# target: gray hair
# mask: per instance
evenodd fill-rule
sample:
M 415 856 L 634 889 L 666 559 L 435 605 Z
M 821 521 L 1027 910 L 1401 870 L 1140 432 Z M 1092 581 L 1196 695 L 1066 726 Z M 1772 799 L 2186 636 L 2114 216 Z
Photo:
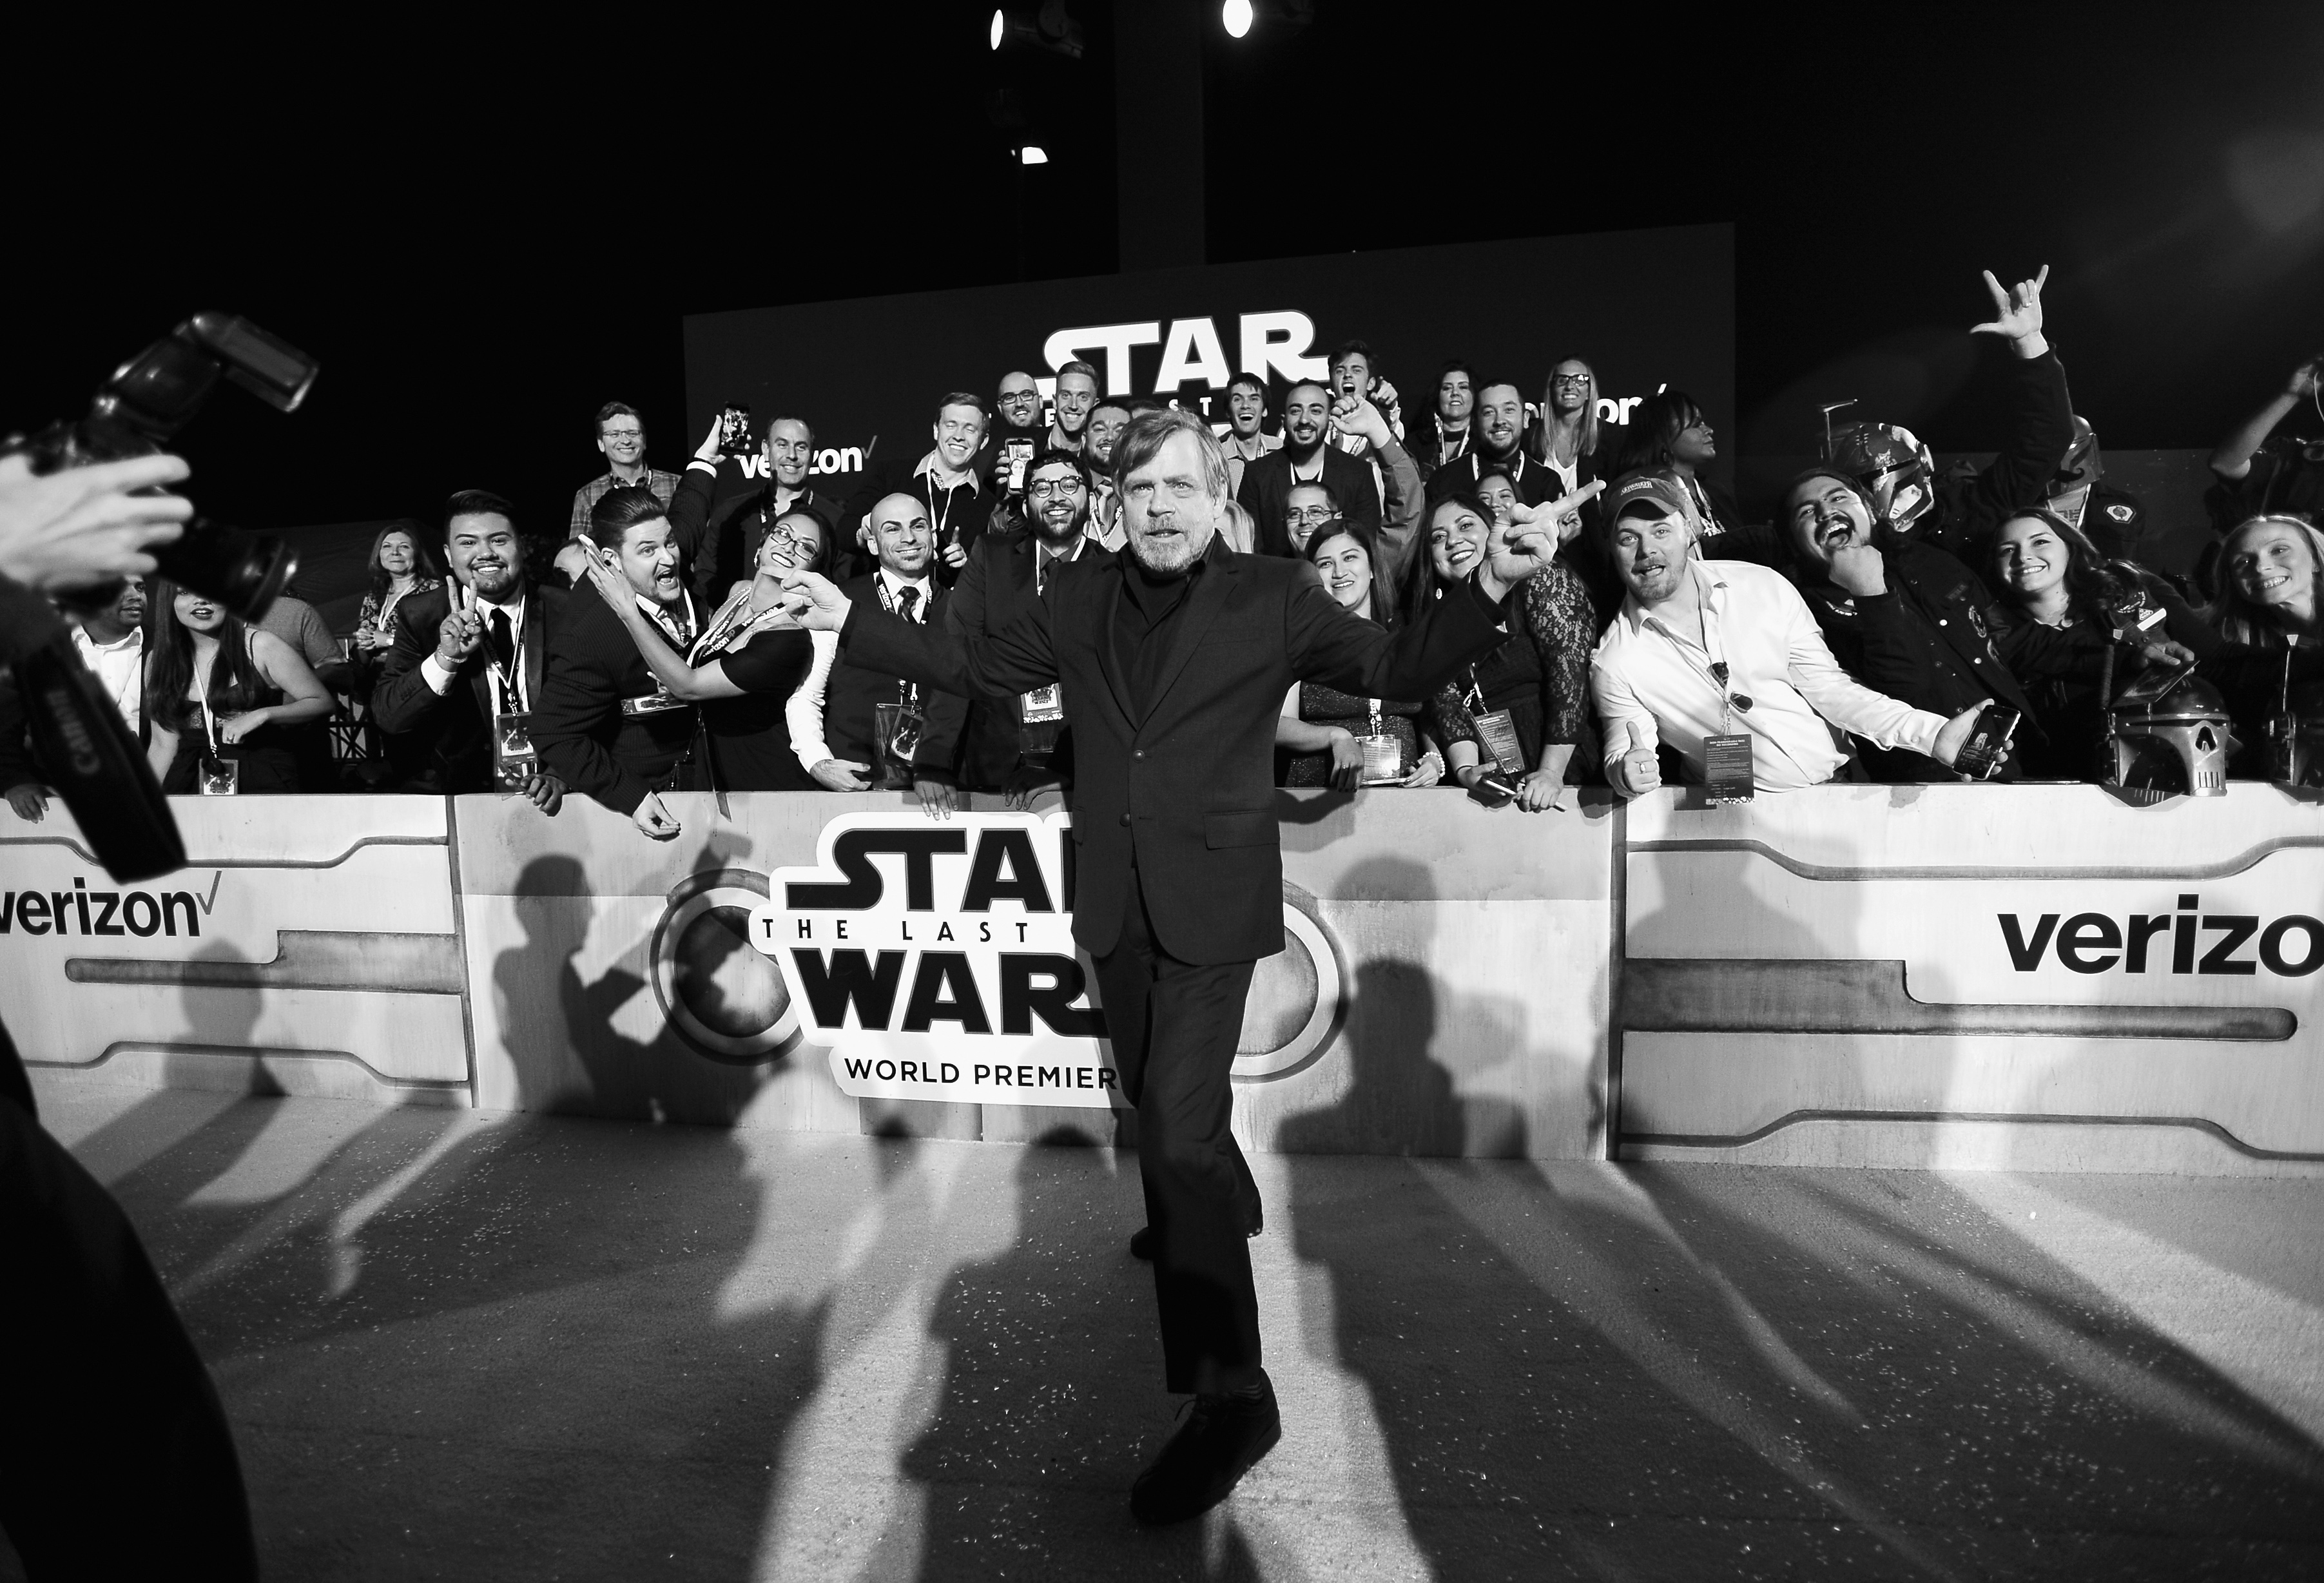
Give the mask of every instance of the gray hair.
M 1214 499 L 1226 499 L 1230 495 L 1228 467 L 1224 452 L 1207 424 L 1194 413 L 1183 409 L 1166 408 L 1135 414 L 1118 439 L 1111 458 L 1111 473 L 1118 490 L 1125 487 L 1129 474 L 1152 461 L 1173 436 L 1185 433 L 1195 439 L 1202 456 L 1207 493 Z

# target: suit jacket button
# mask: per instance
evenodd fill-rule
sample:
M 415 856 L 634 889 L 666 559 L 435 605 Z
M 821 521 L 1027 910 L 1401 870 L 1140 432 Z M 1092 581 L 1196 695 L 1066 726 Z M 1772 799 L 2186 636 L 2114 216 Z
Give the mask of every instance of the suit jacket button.
M 1145 755 L 1144 750 L 1140 749 L 1133 750 L 1133 758 L 1142 760 Z
M 1122 827 L 1129 827 L 1131 823 L 1131 816 L 1127 812 L 1120 814 L 1120 822 Z

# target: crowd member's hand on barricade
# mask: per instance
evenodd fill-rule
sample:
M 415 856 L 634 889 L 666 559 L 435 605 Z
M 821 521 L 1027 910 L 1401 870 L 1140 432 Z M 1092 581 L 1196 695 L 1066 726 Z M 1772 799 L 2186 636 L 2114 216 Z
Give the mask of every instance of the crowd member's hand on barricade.
M 834 758 L 821 760 L 808 770 L 811 777 L 826 789 L 836 792 L 856 792 L 867 790 L 870 784 L 870 765 Z
M 1360 782 L 1364 765 L 1362 748 L 1352 734 L 1342 727 L 1332 727 L 1330 733 L 1330 785 L 1336 790 L 1354 790 Z
M 2045 263 L 2033 279 L 2021 281 L 2006 292 L 1989 270 L 1981 273 L 1994 302 L 1996 319 L 1971 327 L 1969 333 L 1998 335 L 2010 339 L 2019 356 L 2032 358 L 2049 349 L 2043 333 L 2043 313 L 2041 294 L 2047 279 L 2048 267 Z
M 914 791 L 924 813 L 933 819 L 948 819 L 955 806 L 956 792 L 954 787 L 945 781 L 926 777 L 915 777 Z
M 141 493 L 180 482 L 190 474 L 187 462 L 171 454 L 148 456 L 35 476 L 28 458 L 20 454 L 0 458 L 0 575 L 42 593 L 80 588 L 111 578 L 151 573 L 156 567 L 149 550 L 177 539 L 192 514 L 191 501 L 173 494 Z
M 36 782 L 25 782 L 8 788 L 5 792 L 5 800 L 19 819 L 31 823 L 39 823 L 43 819 L 47 802 L 46 788 Z
M 1058 777 L 1020 763 L 1010 773 L 1003 788 L 1003 806 L 1008 812 L 1028 812 L 1035 800 L 1044 793 L 1062 791 L 1063 783 Z
M 1566 811 L 1568 790 L 1562 768 L 1555 770 L 1542 768 L 1530 772 L 1519 781 L 1517 803 L 1522 811 Z
M 1436 751 L 1431 750 L 1421 754 L 1411 770 L 1397 782 L 1401 787 L 1416 789 L 1438 785 L 1443 777 L 1443 762 Z
M 631 817 L 639 829 L 651 839 L 659 840 L 673 839 L 681 833 L 681 825 L 667 810 L 655 792 L 649 792 L 640 802 Z
M 1954 717 L 1940 730 L 1934 741 L 1932 756 L 1948 768 L 1951 768 L 1973 733 L 1982 712 L 1995 701 L 1987 697 Z M 2008 758 L 2008 749 L 2000 751 L 1997 763 Z

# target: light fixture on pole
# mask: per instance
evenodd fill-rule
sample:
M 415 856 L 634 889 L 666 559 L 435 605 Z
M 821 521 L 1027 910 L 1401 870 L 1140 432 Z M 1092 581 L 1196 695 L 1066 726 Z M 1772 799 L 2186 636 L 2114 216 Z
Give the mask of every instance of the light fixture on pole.
M 1027 144 L 1019 150 L 1019 162 L 1024 166 L 1044 165 L 1049 162 L 1049 157 L 1045 149 L 1037 144 Z
M 1035 18 L 1001 9 L 994 10 L 988 31 L 989 47 L 996 52 L 1010 44 L 1028 45 L 1078 60 L 1084 52 L 1084 40 L 1081 26 L 1066 14 L 1065 0 L 1044 0 Z
M 1240 39 L 1250 32 L 1255 19 L 1251 0 L 1225 0 L 1221 18 L 1225 30 L 1231 37 Z

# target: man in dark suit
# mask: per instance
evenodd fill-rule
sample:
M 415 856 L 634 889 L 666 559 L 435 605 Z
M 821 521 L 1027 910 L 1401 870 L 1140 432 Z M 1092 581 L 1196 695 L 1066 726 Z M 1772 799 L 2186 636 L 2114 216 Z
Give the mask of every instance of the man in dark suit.
M 1230 551 L 1217 534 L 1227 504 L 1225 456 L 1199 417 L 1172 409 L 1139 414 L 1119 442 L 1113 459 L 1126 534 L 1124 552 L 1059 567 L 1035 604 L 980 642 L 895 620 L 810 574 L 789 574 L 807 625 L 835 631 L 859 662 L 975 697 L 1059 683 L 1074 740 L 1075 940 L 1095 963 L 1115 1062 L 1139 1118 L 1139 1163 L 1149 1221 L 1168 1390 L 1195 1393 L 1195 1409 L 1132 1487 L 1132 1514 L 1147 1523 L 1178 1521 L 1213 1506 L 1280 1437 L 1280 1417 L 1264 1369 L 1250 1256 L 1248 1176 L 1231 1133 L 1231 1069 L 1256 960 L 1285 948 L 1272 757 L 1279 702 L 1295 680 L 1315 679 L 1360 696 L 1426 697 L 1444 677 L 1503 641 L 1502 600 L 1554 553 L 1554 536 L 1529 528 L 1499 545 L 1473 581 L 1394 634 L 1342 609 L 1296 562 Z
M 786 415 L 769 420 L 761 435 L 761 456 L 762 474 L 769 481 L 759 492 L 725 502 L 710 517 L 696 569 L 696 593 L 715 610 L 736 582 L 752 577 L 761 544 L 777 522 L 798 512 L 811 513 L 825 523 L 826 542 L 835 542 L 846 514 L 844 503 L 808 484 L 815 454 L 814 432 L 805 420 Z
M 954 802 L 954 758 L 966 722 L 967 704 L 960 698 L 941 694 L 930 697 L 899 674 L 866 664 L 857 657 L 839 653 L 809 674 L 802 688 L 816 716 L 814 736 L 801 752 L 815 780 L 832 790 L 849 791 L 869 786 L 883 766 L 878 706 L 888 703 L 918 710 L 925 721 L 909 762 L 912 784 L 928 813 L 949 813 Z M 926 504 L 916 495 L 897 492 L 876 502 L 863 521 L 863 532 L 878 556 L 875 569 L 840 584 L 841 591 L 850 598 L 894 612 L 910 622 L 941 622 L 949 599 L 932 577 L 936 542 Z
M 628 816 L 651 839 L 674 839 L 681 828 L 659 800 L 659 792 L 695 789 L 698 780 L 693 753 L 697 710 L 670 697 L 658 685 L 631 634 L 592 582 L 575 588 L 550 637 L 547 672 L 535 711 L 532 732 L 543 764 L 571 789 Z M 692 462 L 666 508 L 648 491 L 629 487 L 608 492 L 592 509 L 590 547 L 681 655 L 689 652 L 702 627 L 702 611 L 684 585 L 707 520 L 715 468 L 715 440 L 712 454 Z
M 511 502 L 486 490 L 466 490 L 453 495 L 446 508 L 446 553 L 451 579 L 439 589 L 406 597 L 396 607 L 397 638 L 384 661 L 369 705 L 379 729 L 411 751 L 394 751 L 392 756 L 412 766 L 397 791 L 457 794 L 489 791 L 495 785 L 493 721 L 496 712 L 529 710 L 540 694 L 550 633 L 565 609 L 566 591 L 530 581 Z M 524 793 L 547 814 L 557 813 L 566 786 L 554 773 L 536 767 Z
M 1255 548 L 1259 554 L 1288 557 L 1296 554 L 1286 523 L 1288 496 L 1296 483 L 1321 482 L 1336 499 L 1346 520 L 1360 523 L 1377 538 L 1382 528 L 1379 492 L 1369 465 L 1327 443 L 1333 398 L 1322 383 L 1307 381 L 1294 384 L 1286 393 L 1283 416 L 1284 445 L 1245 464 L 1237 500 L 1255 519 Z
M 1048 579 L 1084 555 L 1111 554 L 1084 535 L 1090 493 L 1081 465 L 1071 453 L 1049 452 L 1037 457 L 1027 468 L 1024 494 L 1028 522 L 1023 531 L 983 537 L 974 548 L 945 607 L 945 624 L 955 635 L 972 642 L 1003 630 L 1039 598 Z M 1003 793 L 1007 808 L 1022 810 L 1041 792 L 1071 781 L 1070 736 L 1061 730 L 1059 697 L 1039 692 L 988 695 L 973 701 L 960 764 L 964 786 Z

